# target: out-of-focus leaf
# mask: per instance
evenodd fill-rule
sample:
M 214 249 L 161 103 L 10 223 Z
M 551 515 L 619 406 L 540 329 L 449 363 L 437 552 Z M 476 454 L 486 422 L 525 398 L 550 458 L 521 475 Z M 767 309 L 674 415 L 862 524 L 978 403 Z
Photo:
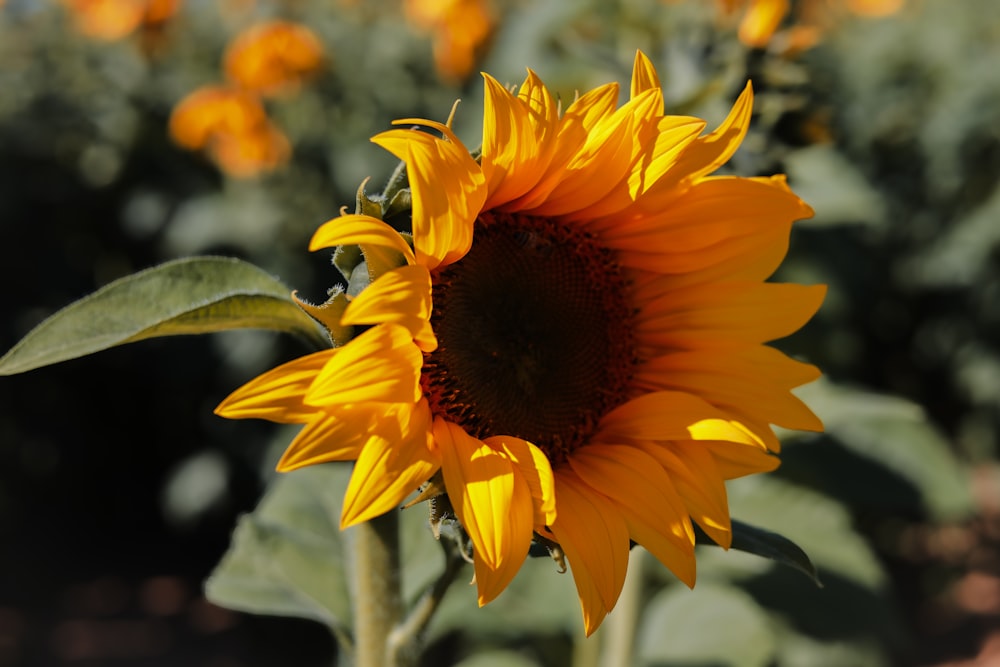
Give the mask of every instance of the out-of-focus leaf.
M 879 561 L 864 538 L 853 529 L 850 513 L 840 502 L 810 490 L 784 481 L 774 476 L 757 475 L 729 482 L 729 499 L 733 514 L 748 522 L 786 535 L 804 550 L 818 569 L 820 578 L 825 581 L 824 571 L 830 571 L 865 587 L 878 588 L 885 583 L 885 575 Z
M 820 641 L 855 643 L 875 642 L 885 646 L 905 646 L 907 639 L 905 629 L 887 588 L 887 576 L 880 561 L 864 536 L 854 529 L 851 513 L 837 500 L 784 480 L 775 475 L 758 475 L 729 482 L 729 499 L 733 513 L 756 525 L 777 531 L 793 540 L 807 553 L 819 572 L 824 587 L 807 586 L 799 575 L 776 565 L 762 571 L 758 564 L 766 561 L 738 552 L 702 548 L 699 554 L 699 584 L 731 580 L 779 618 L 785 618 L 795 630 Z
M 786 441 L 781 453 L 782 464 L 777 474 L 781 477 L 838 499 L 854 509 L 862 511 L 873 510 L 909 514 L 924 509 L 923 493 L 906 477 L 875 459 L 846 446 L 834 437 L 827 434 L 803 440 Z
M 528 558 L 524 563 L 512 582 L 497 598 L 482 608 L 478 607 L 476 590 L 472 580 L 473 568 L 468 565 L 449 591 L 428 630 L 428 638 L 432 640 L 452 631 L 459 630 L 479 639 L 492 640 L 514 639 L 547 634 L 575 634 L 582 630 L 582 614 L 571 572 L 560 573 L 555 563 L 546 558 Z M 408 577 L 413 570 L 427 570 L 427 563 L 433 563 L 433 573 L 441 570 L 442 556 L 438 547 L 435 560 L 407 558 L 404 565 L 404 577 Z M 434 540 L 428 529 L 420 539 L 425 542 Z M 404 557 L 409 553 L 404 542 Z
M 11 375 L 90 354 L 116 346 L 154 337 L 206 333 L 239 328 L 261 328 L 293 333 L 319 345 L 329 344 L 316 323 L 293 303 L 288 287 L 256 266 L 234 258 L 206 256 L 174 260 L 119 279 L 60 310 L 39 324 L 0 359 L 0 375 Z
M 822 586 L 816 569 L 806 553 L 797 545 L 787 538 L 777 533 L 753 526 L 733 519 L 731 548 L 773 560 L 801 572 L 814 581 L 818 586 Z M 696 527 L 697 543 L 702 544 L 716 544 L 704 532 Z
M 349 628 L 351 620 L 351 608 L 343 560 L 343 538 L 338 525 L 342 499 L 349 477 L 350 467 L 342 464 L 328 464 L 307 468 L 278 476 L 273 481 L 255 510 L 240 518 L 230 548 L 205 583 L 206 596 L 214 603 L 227 608 L 258 614 L 301 617 L 318 621 L 331 628 Z
M 823 420 L 828 433 L 856 454 L 876 461 L 912 484 L 920 493 L 926 510 L 936 519 L 957 519 L 968 515 L 974 509 L 968 476 L 945 439 L 929 421 L 920 406 L 901 398 L 837 386 L 825 381 L 819 381 L 803 387 L 799 394 Z
M 644 610 L 637 636 L 637 662 L 644 667 L 656 667 L 670 665 L 702 665 L 716 667 L 763 667 L 772 663 L 776 647 L 775 638 L 765 611 L 748 595 L 734 588 L 700 584 L 692 590 L 681 586 L 668 586 L 655 595 Z
M 884 651 L 874 639 L 849 641 L 837 640 L 822 640 L 796 631 L 781 623 L 777 630 L 778 646 L 776 663 L 782 667 L 843 667 L 847 665 L 854 667 L 886 667 L 891 664 Z
M 855 165 L 833 147 L 824 145 L 814 145 L 791 152 L 786 158 L 785 163 L 790 180 L 794 185 L 797 194 L 810 204 L 815 212 L 815 216 L 803 224 L 824 225 L 848 223 L 885 226 L 885 206 L 882 199 Z
M 951 288 L 968 288 L 986 280 L 995 261 L 994 251 L 1000 242 L 1000 226 L 996 223 L 1000 212 L 1000 187 L 980 207 L 959 219 L 951 222 L 935 240 L 934 244 L 928 244 L 902 263 L 907 277 L 920 286 L 940 289 Z
M 520 653 L 507 650 L 496 650 L 493 651 L 478 653 L 467 658 L 458 663 L 455 667 L 539 667 L 539 663 Z
M 260 614 L 295 616 L 318 620 L 332 627 L 349 628 L 351 611 L 343 560 L 344 537 L 338 526 L 342 500 L 350 475 L 350 465 L 333 463 L 305 468 L 275 477 L 255 511 L 241 518 L 229 550 L 206 582 L 206 595 L 219 606 Z M 522 637 L 530 633 L 563 633 L 578 630 L 582 618 L 571 574 L 558 574 L 555 562 L 529 558 L 507 590 L 487 606 L 479 609 L 474 586 L 470 586 L 472 568 L 468 565 L 445 597 L 427 632 L 431 640 L 457 628 L 483 637 Z M 444 553 L 430 531 L 424 504 L 400 512 L 403 595 L 407 602 L 415 600 L 444 570 Z

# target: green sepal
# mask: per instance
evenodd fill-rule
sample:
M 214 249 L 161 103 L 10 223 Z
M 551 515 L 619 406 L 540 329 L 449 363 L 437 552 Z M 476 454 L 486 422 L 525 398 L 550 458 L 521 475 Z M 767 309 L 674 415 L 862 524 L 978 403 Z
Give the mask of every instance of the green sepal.
M 354 336 L 354 326 L 341 324 L 341 319 L 349 303 L 346 294 L 341 287 L 337 286 L 328 291 L 328 299 L 322 304 L 316 305 L 303 300 L 293 293 L 293 298 L 297 305 L 326 330 L 334 347 L 340 347 L 350 341 Z
M 365 190 L 365 185 L 368 179 L 366 179 L 359 187 L 356 194 L 356 206 L 355 213 L 359 215 L 365 215 L 379 219 L 383 219 L 382 196 L 376 196 L 376 198 L 369 197 Z
M 735 520 L 731 520 L 732 540 L 730 548 L 766 558 L 791 567 L 805 574 L 819 587 L 823 586 L 815 566 L 802 548 L 789 539 L 779 534 Z M 696 544 L 719 546 L 695 524 Z
M 390 206 L 386 210 L 386 215 L 382 218 L 390 217 L 389 209 L 399 193 L 404 190 L 408 190 L 409 186 L 406 163 L 404 161 L 400 161 L 389 178 L 381 195 L 382 202 L 389 202 Z
M 333 253 L 332 263 L 343 276 L 345 281 L 350 281 L 355 268 L 365 260 L 359 246 L 355 245 L 345 245 L 343 246 L 337 246 Z
M 121 278 L 61 309 L 35 327 L 0 359 L 0 375 L 11 375 L 87 355 L 116 346 L 156 337 L 208 333 L 241 328 L 268 329 L 296 334 L 319 348 L 330 346 L 327 338 L 314 321 L 293 302 L 290 288 L 258 267 L 235 258 L 203 256 L 171 261 Z
M 389 201 L 385 209 L 385 219 L 391 218 L 412 210 L 412 193 L 408 188 L 396 191 Z

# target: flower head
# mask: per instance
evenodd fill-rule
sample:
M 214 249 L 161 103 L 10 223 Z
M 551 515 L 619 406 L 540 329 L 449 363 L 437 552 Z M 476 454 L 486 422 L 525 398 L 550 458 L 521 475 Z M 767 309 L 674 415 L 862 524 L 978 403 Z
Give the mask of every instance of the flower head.
M 179 0 L 65 0 L 65 4 L 72 12 L 76 28 L 80 33 L 92 38 L 108 41 L 113 41 L 126 37 L 140 27 L 153 27 L 162 25 L 177 13 L 180 4 Z
M 251 381 L 220 404 L 218 414 L 306 424 L 277 465 L 282 471 L 327 461 L 355 460 L 340 519 L 344 528 L 396 508 L 416 489 L 436 475 L 473 545 L 479 603 L 485 604 L 502 592 L 523 563 L 533 539 L 560 550 L 572 569 L 588 634 L 597 628 L 622 589 L 631 541 L 643 545 L 688 585 L 695 584 L 694 522 L 724 548 L 732 538 L 724 480 L 777 468 L 779 443 L 770 426 L 821 431 L 821 422 L 789 390 L 818 377 L 819 371 L 764 344 L 798 330 L 819 309 L 825 287 L 766 282 L 785 256 L 792 221 L 812 215 L 781 177 L 751 178 L 712 175 L 737 149 L 749 125 L 752 95 L 749 84 L 722 125 L 704 135 L 704 120 L 665 114 L 657 72 L 641 52 L 635 60 L 629 101 L 617 109 L 618 85 L 604 85 L 580 96 L 563 110 L 532 71 L 516 93 L 486 75 L 482 149 L 475 160 L 447 124 L 407 118 L 372 140 L 407 163 L 412 233 L 401 233 L 378 217 L 397 205 L 397 201 L 367 202 L 362 214 L 341 215 L 316 230 L 310 249 L 360 245 L 369 282 L 353 299 L 335 290 L 324 306 L 301 305 L 339 336 L 352 325 L 364 331 L 339 347 L 296 359 Z
M 788 0 L 717 0 L 718 9 L 723 16 L 732 16 L 742 6 L 744 10 L 738 26 L 738 39 L 746 45 L 755 48 L 768 48 L 781 31 L 784 50 L 794 53 L 810 48 L 820 41 L 822 33 L 829 30 L 847 13 L 869 18 L 889 16 L 900 11 L 906 0 L 803 0 L 794 5 Z M 780 30 L 785 22 L 790 23 L 784 30 Z
M 324 52 L 320 39 L 305 26 L 282 20 L 273 20 L 254 25 L 239 35 L 228 45 L 224 58 L 224 69 L 229 80 L 238 87 L 264 95 L 273 95 L 294 91 L 304 80 L 318 71 L 323 66 Z
M 246 177 L 271 170 L 287 162 L 290 155 L 290 145 L 288 139 L 270 120 L 258 97 L 250 93 L 224 86 L 209 85 L 195 90 L 179 102 L 171 114 L 169 125 L 170 133 L 176 143 L 191 150 L 204 150 L 229 174 L 239 177 Z
M 433 43 L 433 54 L 436 68 L 441 76 L 451 81 L 462 81 L 472 72 L 475 65 L 492 38 L 497 22 L 496 16 L 487 0 L 404 0 L 404 11 L 409 23 L 419 31 L 430 33 Z

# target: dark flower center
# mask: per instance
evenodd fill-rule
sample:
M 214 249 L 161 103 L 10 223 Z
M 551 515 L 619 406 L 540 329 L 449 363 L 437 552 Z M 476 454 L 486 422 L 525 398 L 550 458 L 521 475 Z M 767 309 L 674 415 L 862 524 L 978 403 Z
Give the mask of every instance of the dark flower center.
M 463 427 L 471 435 L 480 439 L 495 435 L 510 435 L 528 440 L 541 448 L 555 464 L 591 437 L 603 415 L 625 401 L 635 361 L 635 347 L 632 335 L 632 310 L 627 299 L 627 284 L 610 252 L 586 234 L 546 218 L 504 214 L 482 214 L 475 224 L 473 245 L 467 255 L 434 275 L 432 325 L 439 342 L 438 350 L 426 356 L 421 381 L 434 413 Z

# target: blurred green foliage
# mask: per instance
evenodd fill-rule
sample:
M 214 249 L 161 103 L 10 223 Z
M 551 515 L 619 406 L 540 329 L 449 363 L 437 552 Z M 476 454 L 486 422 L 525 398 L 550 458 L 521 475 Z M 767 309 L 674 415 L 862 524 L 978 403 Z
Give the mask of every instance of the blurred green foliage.
M 779 347 L 822 367 L 827 377 L 801 393 L 827 424 L 827 434 L 807 438 L 789 434 L 778 472 L 730 484 L 732 516 L 785 535 L 806 549 L 818 567 L 823 589 L 791 569 L 740 553 L 699 546 L 699 586 L 689 592 L 650 559 L 642 569 L 633 655 L 636 665 L 830 666 L 931 665 L 976 655 L 1000 629 L 1000 607 L 973 603 L 961 593 L 972 575 L 1000 588 L 1000 68 L 1000 5 L 990 0 L 912 0 L 898 15 L 876 20 L 844 15 L 805 53 L 745 49 L 708 2 L 502 2 L 497 34 L 481 66 L 503 81 L 518 83 L 529 66 L 564 98 L 612 79 L 626 83 L 635 49 L 642 48 L 659 68 L 670 108 L 719 122 L 748 77 L 756 90 L 754 123 L 744 146 L 727 169 L 745 175 L 786 172 L 794 189 L 817 210 L 815 218 L 797 224 L 789 257 L 776 279 L 830 284 L 830 296 L 816 320 Z M 49 313 L 112 280 L 165 260 L 207 252 L 246 258 L 318 302 L 336 275 L 326 254 L 305 251 L 311 231 L 347 204 L 367 176 L 377 190 L 395 164 L 367 139 L 401 117 L 444 119 L 458 97 L 457 133 L 472 147 L 479 142 L 482 86 L 478 76 L 456 85 L 436 77 L 427 39 L 405 25 L 398 2 L 272 2 L 242 6 L 187 2 L 152 42 L 136 36 L 104 43 L 77 34 L 64 5 L 26 0 L 8 0 L 0 11 L 0 277 L 10 293 L 2 340 L 5 351 Z M 302 350 L 272 336 L 239 332 L 197 346 L 168 341 L 2 384 L 0 520 L 15 544 L 1 565 L 27 573 L 0 603 L 23 620 L 0 664 L 35 664 L 60 653 L 40 625 L 60 623 L 28 602 L 65 555 L 34 560 L 53 544 L 130 544 L 115 534 L 129 529 L 115 502 L 91 495 L 151 496 L 136 507 L 158 516 L 148 527 L 192 547 L 156 494 L 172 485 L 197 484 L 198 468 L 180 465 L 221 451 L 227 492 L 207 495 L 198 519 L 214 531 L 185 575 L 197 581 L 222 560 L 208 581 L 207 596 L 220 605 L 257 614 L 295 616 L 329 625 L 349 617 L 342 600 L 336 524 L 340 468 L 302 471 L 274 479 L 269 471 L 289 436 L 286 429 L 209 421 L 210 406 L 240 382 Z M 217 82 L 226 41 L 255 19 L 276 15 L 307 24 L 329 49 L 329 69 L 294 97 L 268 101 L 268 112 L 291 140 L 294 158 L 286 168 L 253 180 L 230 179 L 205 158 L 172 145 L 166 127 L 172 107 L 196 86 Z M 571 579 L 539 558 L 530 562 L 500 599 L 479 610 L 470 591 L 456 585 L 431 627 L 427 665 L 596 665 L 611 629 L 584 643 Z M 405 512 L 406 590 L 413 596 L 432 578 L 442 558 L 419 509 Z M 110 547 L 55 582 L 61 587 L 114 570 Z M 109 512 L 120 521 L 94 524 L 110 535 L 74 532 L 72 512 Z M 127 567 L 139 578 L 176 566 L 152 558 L 146 570 L 134 552 Z M 301 649 L 300 664 L 320 664 L 334 653 L 320 642 Z M 68 541 L 39 541 L 38 516 Z M 144 420 L 191 423 L 147 434 Z M 237 664 L 289 664 L 245 654 Z M 105 374 L 108 388 L 88 393 L 95 374 Z M 37 604 L 63 599 L 47 588 Z M 45 419 L 54 405 L 64 421 Z

